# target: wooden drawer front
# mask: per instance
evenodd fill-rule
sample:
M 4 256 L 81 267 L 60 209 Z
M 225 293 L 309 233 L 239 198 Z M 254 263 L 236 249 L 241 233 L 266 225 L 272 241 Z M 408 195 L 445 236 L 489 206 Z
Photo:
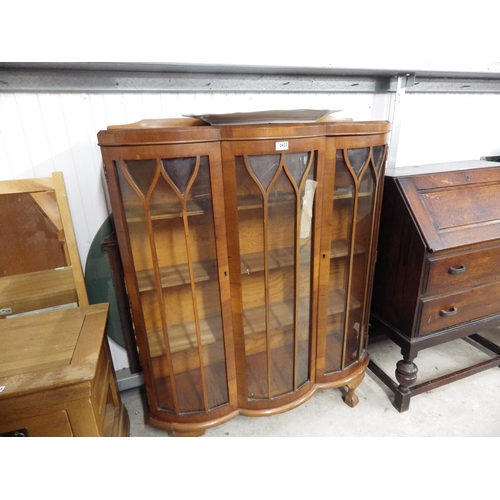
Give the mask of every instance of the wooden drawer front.
M 0 433 L 5 433 L 24 428 L 27 429 L 27 437 L 72 437 L 73 433 L 69 422 L 67 412 L 64 410 L 54 412 L 30 417 L 24 417 L 6 422 L 0 422 Z
M 420 336 L 426 335 L 456 325 L 464 323 L 500 313 L 500 282 L 495 282 L 478 287 L 422 301 L 422 309 L 420 328 L 418 334 Z
M 424 292 L 433 295 L 447 291 L 455 290 L 467 287 L 476 286 L 489 282 L 495 281 L 500 279 L 500 246 L 488 249 L 435 259 L 430 262 L 429 273 L 429 277 L 426 290 Z

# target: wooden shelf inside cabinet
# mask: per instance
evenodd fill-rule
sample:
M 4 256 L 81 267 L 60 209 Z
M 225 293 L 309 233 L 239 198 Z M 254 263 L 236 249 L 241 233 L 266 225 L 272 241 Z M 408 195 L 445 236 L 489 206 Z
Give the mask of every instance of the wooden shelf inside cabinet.
M 271 334 L 275 331 L 282 331 L 283 329 L 292 325 L 294 316 L 294 300 L 272 303 L 269 308 L 269 313 L 272 317 L 271 324 Z M 266 331 L 265 307 L 257 307 L 255 308 L 247 309 L 243 311 L 244 325 L 244 335 L 246 336 Z M 299 299 L 303 308 L 298 308 L 308 310 L 309 297 Z M 304 320 L 309 318 L 307 317 L 301 319 Z M 301 320 L 299 316 L 299 323 Z
M 289 248 L 276 249 L 268 251 L 268 257 L 269 269 L 275 269 L 289 267 L 295 264 L 295 252 L 293 248 L 289 247 Z M 264 261 L 262 252 L 254 252 L 256 253 L 245 254 L 240 257 L 241 263 L 241 274 L 248 274 L 263 271 L 264 269 Z M 308 264 L 310 261 L 310 256 L 305 254 L 301 254 L 300 264 Z
M 292 393 L 292 387 L 290 387 L 289 380 L 293 375 L 294 365 L 297 372 L 306 374 L 308 373 L 307 358 L 304 356 L 298 356 L 298 365 L 291 348 L 290 350 L 284 342 L 281 346 L 275 343 L 272 345 L 273 353 L 271 361 L 271 371 L 281 375 L 274 378 L 274 395 L 270 398 L 276 400 Z M 268 368 L 268 361 L 265 350 L 259 349 L 248 353 L 247 360 L 249 372 L 254 373 L 265 373 Z M 248 382 L 249 394 L 249 400 L 256 402 L 262 401 L 263 398 L 255 397 L 254 392 L 262 393 L 262 387 L 256 377 L 250 377 Z M 308 348 L 307 341 L 303 340 L 299 342 L 298 352 L 307 352 Z M 300 383 L 295 390 L 299 390 L 303 387 L 308 385 L 308 376 L 301 385 Z
M 347 257 L 349 255 L 350 243 L 347 239 L 340 239 L 332 241 L 331 248 L 331 252 L 330 256 L 332 259 L 339 258 Z M 361 245 L 356 243 L 354 249 L 354 254 L 362 254 L 367 250 Z
M 246 196 L 238 198 L 238 210 L 244 210 L 259 209 L 263 207 L 262 198 L 261 196 Z M 295 203 L 296 199 L 294 195 L 278 194 L 267 206 L 274 206 L 286 204 Z
M 200 417 L 204 416 L 205 412 L 201 410 L 204 406 L 203 398 L 200 389 L 203 383 L 199 367 L 195 366 L 189 367 L 189 361 L 184 368 L 175 367 L 175 382 L 177 390 L 177 395 L 179 407 L 188 409 Z M 209 413 L 211 416 L 227 404 L 227 389 L 223 381 L 225 377 L 226 366 L 222 357 L 219 361 L 211 360 L 210 364 L 204 365 L 205 381 L 210 398 L 212 409 Z M 163 413 L 169 413 L 168 407 L 170 402 L 167 396 L 170 392 L 171 376 L 166 367 L 166 359 L 162 358 L 152 358 L 153 370 L 162 374 L 157 377 L 158 400 L 158 404 L 160 408 L 168 409 Z M 186 436 L 188 435 L 197 436 L 204 433 L 196 430 L 193 434 L 180 431 L 174 431 L 174 436 Z
M 173 353 L 192 348 L 197 346 L 196 325 L 194 321 L 193 321 L 167 327 L 170 350 Z M 208 317 L 199 320 L 200 336 L 202 346 L 210 344 L 222 339 L 222 329 L 219 317 Z M 160 356 L 165 354 L 165 346 L 163 332 L 162 328 L 148 331 L 148 338 L 150 353 L 152 357 Z
M 340 188 L 335 190 L 334 199 L 335 200 L 340 200 L 353 199 L 355 194 L 353 190 L 349 188 L 348 189 L 344 189 Z M 357 194 L 358 198 L 360 198 L 372 196 L 372 192 L 361 192 Z
M 166 288 L 189 284 L 190 280 L 189 265 L 187 264 L 159 268 L 161 284 L 162 288 Z M 208 261 L 193 262 L 192 266 L 194 277 L 194 282 L 208 281 L 217 277 L 217 264 L 215 260 L 206 260 Z M 140 292 L 152 290 L 156 288 L 154 270 L 144 270 L 137 272 L 138 287 Z
M 180 208 L 178 203 L 173 203 L 169 204 L 164 204 L 150 207 L 150 216 L 151 220 L 163 220 L 183 217 L 183 212 Z M 186 208 L 186 216 L 195 216 L 204 215 L 211 212 L 211 206 L 209 201 L 201 200 L 197 201 L 188 201 Z M 127 218 L 127 223 L 144 223 L 145 217 L 144 210 L 142 205 L 137 205 L 129 211 Z
M 294 315 L 294 300 L 279 302 L 270 305 L 270 314 L 272 317 L 271 334 L 275 332 L 281 332 L 288 327 L 292 326 Z M 244 337 L 262 333 L 266 331 L 265 312 L 265 307 L 258 307 L 254 308 L 243 310 L 244 326 Z M 335 290 L 329 293 L 329 301 L 328 316 L 334 316 L 345 312 L 345 294 L 344 290 Z M 300 304 L 299 310 L 308 310 L 309 296 L 299 299 Z M 355 298 L 351 296 L 350 303 L 350 310 L 359 308 L 362 304 Z M 299 322 L 308 320 L 310 316 L 299 317 Z
M 168 328 L 170 351 L 176 352 L 197 347 L 196 328 L 194 321 L 180 325 L 173 325 Z M 270 305 L 271 325 L 271 334 L 282 331 L 291 325 L 294 312 L 294 300 L 274 303 Z M 257 307 L 243 311 L 245 337 L 266 332 L 265 313 L 265 307 Z M 222 340 L 222 326 L 217 316 L 212 318 L 204 318 L 200 320 L 200 337 L 202 345 L 206 345 Z M 158 329 L 148 332 L 150 355 L 154 357 L 165 355 L 165 347 L 162 330 Z M 331 316 L 345 312 L 345 294 L 343 290 L 336 290 L 330 294 L 328 315 Z M 352 297 L 350 303 L 350 309 L 360 308 L 360 302 Z M 304 308 L 310 299 L 307 297 L 300 299 Z
M 331 316 L 343 313 L 345 312 L 345 308 L 346 296 L 344 290 L 339 289 L 333 291 L 329 293 L 329 306 L 327 316 Z M 352 296 L 351 295 L 349 303 L 350 305 L 349 309 L 352 310 L 360 308 L 361 304 L 359 300 Z
M 180 377 L 184 378 L 183 385 L 192 386 L 193 379 L 197 377 L 196 373 L 200 367 L 199 351 L 195 348 L 191 348 L 171 354 L 171 359 L 173 370 L 177 379 Z M 211 369 L 220 370 L 224 365 L 224 352 L 219 343 L 207 344 L 203 351 L 203 360 L 205 369 Z M 162 377 L 168 377 L 170 374 L 167 357 L 163 354 L 151 358 L 153 368 L 162 373 Z

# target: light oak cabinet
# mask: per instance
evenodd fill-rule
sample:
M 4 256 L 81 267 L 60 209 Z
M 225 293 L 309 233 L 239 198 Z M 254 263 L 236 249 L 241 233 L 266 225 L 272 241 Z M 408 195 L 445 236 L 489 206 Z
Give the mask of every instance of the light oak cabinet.
M 53 172 L 51 177 L 32 179 L 22 179 L 0 182 L 0 234 L 10 235 L 0 239 L 0 319 L 10 315 L 56 307 L 71 305 L 85 306 L 89 304 L 82 267 L 80 261 L 64 180 L 62 172 Z
M 89 306 L 69 308 L 0 320 L 0 337 L 3 341 L 0 356 L 0 435 L 7 435 L 39 437 L 124 437 L 129 435 L 130 425 L 127 411 L 122 402 L 118 390 L 105 330 L 109 304 L 95 304 Z
M 239 414 L 259 416 L 285 411 L 307 400 L 317 388 L 349 386 L 346 402 L 352 406 L 358 402 L 354 390 L 361 381 L 368 361 L 365 347 L 380 198 L 389 127 L 387 122 L 334 122 L 299 124 L 207 126 L 187 121 L 145 121 L 138 124 L 109 128 L 98 135 L 103 158 L 150 410 L 147 422 L 180 435 L 196 435 Z
M 51 177 L 0 182 L 0 234 L 10 236 L 0 238 L 0 436 L 128 436 L 130 427 L 128 412 L 121 401 L 105 331 L 108 314 L 108 304 L 89 304 L 62 172 L 54 172 Z

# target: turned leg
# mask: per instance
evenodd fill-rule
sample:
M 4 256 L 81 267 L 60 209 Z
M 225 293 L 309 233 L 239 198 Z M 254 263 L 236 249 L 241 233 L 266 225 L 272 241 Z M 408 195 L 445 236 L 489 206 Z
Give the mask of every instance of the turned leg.
M 344 399 L 344 401 L 349 407 L 353 408 L 358 404 L 359 400 L 358 396 L 355 394 L 355 390 L 361 383 L 364 377 L 364 371 L 359 376 L 347 384 L 348 391 Z
M 400 385 L 395 392 L 394 405 L 399 412 L 408 411 L 411 397 L 411 387 L 415 382 L 417 378 L 418 369 L 417 365 L 413 362 L 414 356 L 413 358 L 400 360 L 397 364 L 395 374 L 396 378 Z

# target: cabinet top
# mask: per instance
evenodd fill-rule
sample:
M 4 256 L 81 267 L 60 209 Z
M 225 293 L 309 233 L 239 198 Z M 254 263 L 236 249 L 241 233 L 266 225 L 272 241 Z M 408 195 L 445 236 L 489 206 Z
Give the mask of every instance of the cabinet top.
M 321 121 L 306 123 L 283 123 L 244 125 L 233 125 L 213 126 L 195 118 L 176 118 L 172 119 L 144 120 L 129 124 L 108 126 L 108 129 L 98 132 L 98 141 L 100 146 L 126 146 L 152 144 L 184 143 L 205 142 L 227 140 L 245 140 L 328 136 L 371 135 L 389 133 L 391 124 L 387 121 L 363 121 L 341 120 Z
M 50 387 L 62 386 L 91 379 L 95 372 L 95 366 L 102 342 L 108 311 L 108 303 L 52 311 L 0 320 L 0 335 L 3 340 L 0 356 L 0 385 L 6 388 L 0 394 L 1 399 Z
M 388 177 L 393 177 L 397 178 L 401 177 L 414 176 L 429 174 L 434 174 L 483 168 L 496 167 L 500 166 L 500 163 L 490 161 L 478 160 L 465 160 L 461 161 L 457 161 L 411 166 L 387 168 L 385 175 Z

